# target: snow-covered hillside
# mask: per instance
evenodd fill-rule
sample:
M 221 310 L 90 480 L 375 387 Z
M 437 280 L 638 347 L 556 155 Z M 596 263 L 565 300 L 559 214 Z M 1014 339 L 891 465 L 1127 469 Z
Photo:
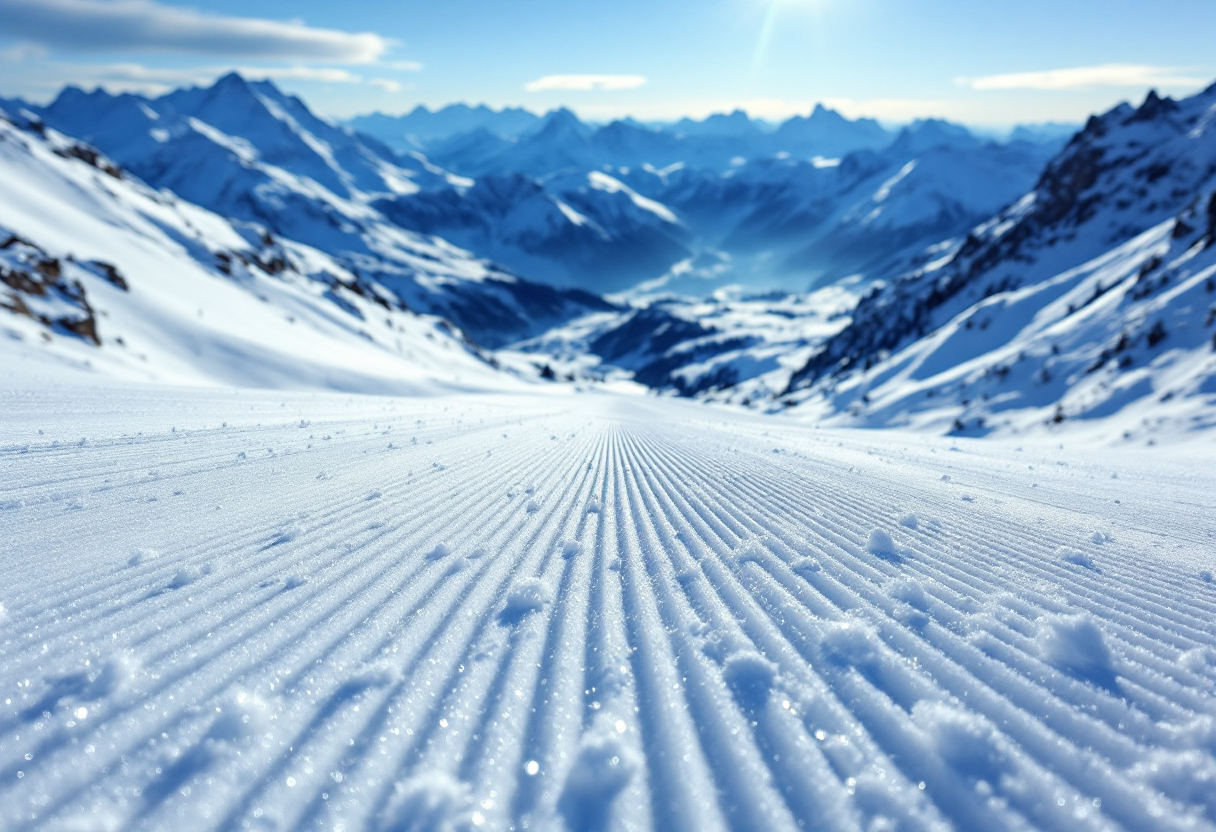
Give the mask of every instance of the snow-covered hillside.
M 173 383 L 405 392 L 501 386 L 512 383 L 445 321 L 409 312 L 391 292 L 312 247 L 278 238 L 256 225 L 236 224 L 169 194 L 148 189 L 91 148 L 43 127 L 20 126 L 0 115 L 0 328 L 4 375 L 33 377 L 56 366 L 115 377 Z M 483 267 L 458 251 L 435 245 L 418 252 L 429 280 L 463 280 Z
M 958 249 L 862 299 L 851 325 L 832 339 L 795 375 L 790 401 L 809 400 L 820 415 L 846 411 L 841 420 L 871 425 L 903 424 L 974 433 L 1033 429 L 1121 414 L 1109 427 L 1132 438 L 1211 427 L 1216 394 L 1216 202 L 1216 87 L 1178 103 L 1151 94 L 1139 109 L 1123 105 L 1092 121 L 1046 169 L 1036 189 L 973 232 Z
M 471 184 L 415 157 L 396 157 L 387 149 L 314 116 L 300 99 L 282 93 L 271 82 L 251 82 L 231 73 L 211 87 L 179 90 L 156 99 L 67 89 L 49 107 L 33 109 L 47 124 L 108 154 L 140 179 L 226 217 L 265 226 L 277 236 L 302 241 L 338 259 L 349 269 L 382 285 L 411 308 L 447 317 L 486 347 L 534 335 L 572 317 L 607 305 L 586 292 L 568 292 L 519 278 L 490 264 L 480 263 L 441 239 L 433 239 L 394 225 L 372 206 L 375 201 L 432 188 L 463 188 Z
M 519 173 L 483 176 L 467 189 L 436 190 L 378 201 L 375 206 L 389 219 L 404 227 L 439 236 L 503 264 L 517 272 L 548 283 L 603 293 L 622 291 L 667 272 L 672 265 L 688 256 L 692 232 L 665 206 L 638 194 L 618 179 L 601 171 L 594 170 L 541 182 Z
M 10 831 L 71 830 L 722 830 L 1127 830 L 1160 832 L 1216 830 L 1216 635 L 1216 527 L 1202 510 L 1216 487 L 1210 447 L 1170 458 L 1157 449 L 1108 456 L 1065 449 L 814 430 L 677 402 L 605 397 L 396 399 L 116 388 L 0 390 L 0 616 L 0 826 Z

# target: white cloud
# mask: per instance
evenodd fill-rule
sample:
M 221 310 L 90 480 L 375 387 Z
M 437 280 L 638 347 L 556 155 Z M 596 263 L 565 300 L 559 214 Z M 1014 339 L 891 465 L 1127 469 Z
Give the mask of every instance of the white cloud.
M 168 6 L 148 0 L 0 0 L 0 30 L 7 36 L 49 47 L 91 52 L 139 51 L 234 56 L 249 59 L 289 59 L 360 63 L 375 61 L 388 49 L 389 41 L 375 33 L 354 33 L 309 27 L 301 23 L 205 14 L 191 9 Z
M 74 64 L 44 61 L 25 74 L 21 88 L 12 90 L 16 94 L 42 98 L 57 93 L 64 85 L 71 84 L 87 88 L 100 87 L 114 94 L 125 92 L 147 95 L 158 95 L 183 86 L 209 86 L 222 75 L 235 71 L 251 80 L 297 81 L 330 84 L 361 84 L 365 82 L 362 76 L 344 69 L 331 67 L 285 66 L 256 67 L 252 66 L 210 66 L 182 68 L 149 67 L 138 63 Z
M 1108 64 L 1096 66 L 993 75 L 974 78 L 958 78 L 955 83 L 976 90 L 1082 90 L 1105 87 L 1130 88 L 1185 86 L 1203 85 L 1206 79 L 1185 74 L 1190 70 L 1178 68 L 1128 64 Z
M 0 59 L 11 62 L 17 62 L 40 59 L 47 56 L 48 50 L 42 45 L 31 43 L 19 43 L 13 46 L 0 50 Z
M 291 66 L 271 67 L 216 67 L 170 68 L 149 67 L 135 63 L 122 63 L 101 65 L 70 65 L 70 71 L 96 82 L 132 82 L 161 84 L 174 86 L 187 84 L 208 85 L 220 76 L 234 71 L 251 80 L 290 80 L 353 84 L 362 83 L 362 77 L 345 69 L 320 67 Z
M 645 85 L 648 80 L 642 75 L 610 75 L 568 74 L 566 75 L 551 75 L 542 77 L 526 84 L 524 89 L 531 92 L 557 90 L 566 91 L 614 90 L 635 89 Z
M 423 70 L 423 64 L 416 61 L 403 60 L 390 62 L 386 65 L 392 69 L 402 71 L 417 72 Z
M 400 92 L 402 88 L 402 84 L 395 80 L 380 78 L 373 78 L 368 82 L 370 86 L 378 88 L 386 92 L 394 94 Z

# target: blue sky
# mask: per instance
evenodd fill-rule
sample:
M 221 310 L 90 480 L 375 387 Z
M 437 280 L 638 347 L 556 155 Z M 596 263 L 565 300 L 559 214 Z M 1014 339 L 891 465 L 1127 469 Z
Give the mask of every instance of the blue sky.
M 647 120 L 695 116 L 742 107 L 758 117 L 783 118 L 824 102 L 850 115 L 870 115 L 894 122 L 934 115 L 987 127 L 1041 121 L 1075 121 L 1124 99 L 1140 99 L 1150 86 L 1179 96 L 1216 81 L 1216 55 L 1210 40 L 1216 29 L 1216 4 L 1210 0 L 787 0 L 349 0 L 230 0 L 188 5 L 159 0 L 0 0 L 0 95 L 46 99 L 65 83 L 153 93 L 186 83 L 205 83 L 230 68 L 272 78 L 329 116 L 344 117 L 367 111 L 404 112 L 419 103 L 435 106 L 457 101 L 544 110 L 563 104 L 592 120 L 631 115 Z

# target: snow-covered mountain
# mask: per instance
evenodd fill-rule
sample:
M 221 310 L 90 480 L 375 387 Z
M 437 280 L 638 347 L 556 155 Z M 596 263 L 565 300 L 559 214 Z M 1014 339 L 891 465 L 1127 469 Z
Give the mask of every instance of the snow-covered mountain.
M 619 176 L 635 190 L 669 207 L 696 235 L 698 248 L 728 254 L 730 266 L 716 275 L 702 274 L 718 284 L 736 282 L 755 287 L 783 287 L 796 292 L 859 274 L 870 280 L 889 278 L 910 267 L 911 261 L 942 241 L 964 233 L 1030 189 L 1052 151 L 1047 145 L 983 143 L 968 134 L 943 133 L 940 145 L 929 141 L 930 128 L 907 128 L 886 150 L 853 152 L 840 160 L 801 160 L 790 157 L 773 157 L 740 165 L 724 173 L 683 168 L 671 170 L 633 169 Z M 684 278 L 680 289 L 695 292 L 695 283 Z
M 661 169 L 674 165 L 723 173 L 743 162 L 785 155 L 800 159 L 837 158 L 854 151 L 879 149 L 890 144 L 895 136 L 870 119 L 850 120 L 819 104 L 809 116 L 792 117 L 773 130 L 737 110 L 729 114 L 714 114 L 702 120 L 683 119 L 670 125 L 645 125 L 629 118 L 598 126 L 584 123 L 569 110 L 557 109 L 524 130 L 501 130 L 485 119 L 466 131 L 442 136 L 421 145 L 429 158 L 444 167 L 471 177 L 491 173 L 523 173 L 536 177 L 578 170 L 648 166 Z
M 619 291 L 633 287 L 640 279 L 658 276 L 689 254 L 691 234 L 675 214 L 661 204 L 640 195 L 619 180 L 598 170 L 540 182 L 523 174 L 485 175 L 469 188 L 437 190 L 377 201 L 374 206 L 398 225 L 442 237 L 503 264 L 518 272 L 556 285 L 588 289 L 598 293 Z
M 791 398 L 865 425 L 903 424 L 972 433 L 1017 430 L 1118 414 L 1130 438 L 1154 431 L 1162 421 L 1182 430 L 1211 426 L 1216 394 L 1216 313 L 1216 90 L 1216 85 L 1179 103 L 1150 94 L 1138 109 L 1124 104 L 1091 121 L 1046 168 L 1035 189 L 971 233 L 957 249 L 865 297 L 855 311 L 852 324 L 826 343 L 793 378 Z
M 434 110 L 421 104 L 407 114 L 392 116 L 378 112 L 349 119 L 346 124 L 360 133 L 373 137 L 403 155 L 416 150 L 424 150 L 445 139 L 481 130 L 503 137 L 516 137 L 534 127 L 541 117 L 521 108 L 506 108 L 495 110 L 484 105 L 453 104 Z
M 166 192 L 151 190 L 98 151 L 37 122 L 2 113 L 0 120 L 0 344 L 6 374 L 37 375 L 43 367 L 136 380 L 257 387 L 321 388 L 404 393 L 426 390 L 508 386 L 513 382 L 445 320 L 412 312 L 392 290 L 314 247 L 282 238 L 255 224 L 232 221 Z M 487 279 L 486 267 L 457 250 L 435 244 L 418 250 L 420 279 L 437 282 Z
M 515 347 L 549 366 L 555 375 L 575 381 L 615 379 L 619 373 L 653 390 L 699 399 L 762 406 L 787 387 L 792 375 L 826 339 L 849 324 L 849 312 L 858 298 L 849 287 L 836 285 L 806 294 L 767 293 L 758 294 L 721 290 L 704 299 L 684 298 L 667 294 L 638 298 L 622 309 L 591 314 Z
M 299 99 L 282 93 L 271 82 L 250 82 L 232 73 L 206 89 L 183 89 L 155 99 L 67 89 L 50 105 L 35 112 L 53 128 L 98 147 L 136 177 L 228 218 L 260 224 L 277 236 L 303 241 L 341 260 L 348 268 L 383 285 L 412 308 L 450 318 L 482 345 L 493 346 L 536 334 L 553 325 L 606 304 L 588 293 L 559 290 L 520 278 L 466 256 L 444 240 L 426 237 L 389 222 L 372 204 L 429 189 L 459 190 L 472 184 L 415 157 L 395 157 L 389 149 L 314 116 Z M 443 269 L 439 280 L 434 263 L 460 263 L 459 267 Z

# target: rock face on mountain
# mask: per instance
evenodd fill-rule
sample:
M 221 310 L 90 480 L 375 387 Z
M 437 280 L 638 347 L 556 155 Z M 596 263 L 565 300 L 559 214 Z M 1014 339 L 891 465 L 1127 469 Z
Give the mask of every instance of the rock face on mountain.
M 1124 104 L 1092 120 L 1046 168 L 1033 191 L 976 229 L 950 254 L 868 294 L 857 306 L 852 324 L 826 343 L 791 379 L 790 393 L 815 388 L 834 404 L 875 422 L 914 421 L 932 410 L 936 420 L 953 411 L 959 430 L 991 428 L 995 413 L 1021 408 L 1059 407 L 1058 417 L 1108 412 L 1150 394 L 1180 399 L 1212 393 L 1209 335 L 1212 280 L 1209 206 L 1216 183 L 1216 86 L 1180 103 L 1151 94 L 1138 109 Z M 985 383 L 975 389 L 977 372 Z

